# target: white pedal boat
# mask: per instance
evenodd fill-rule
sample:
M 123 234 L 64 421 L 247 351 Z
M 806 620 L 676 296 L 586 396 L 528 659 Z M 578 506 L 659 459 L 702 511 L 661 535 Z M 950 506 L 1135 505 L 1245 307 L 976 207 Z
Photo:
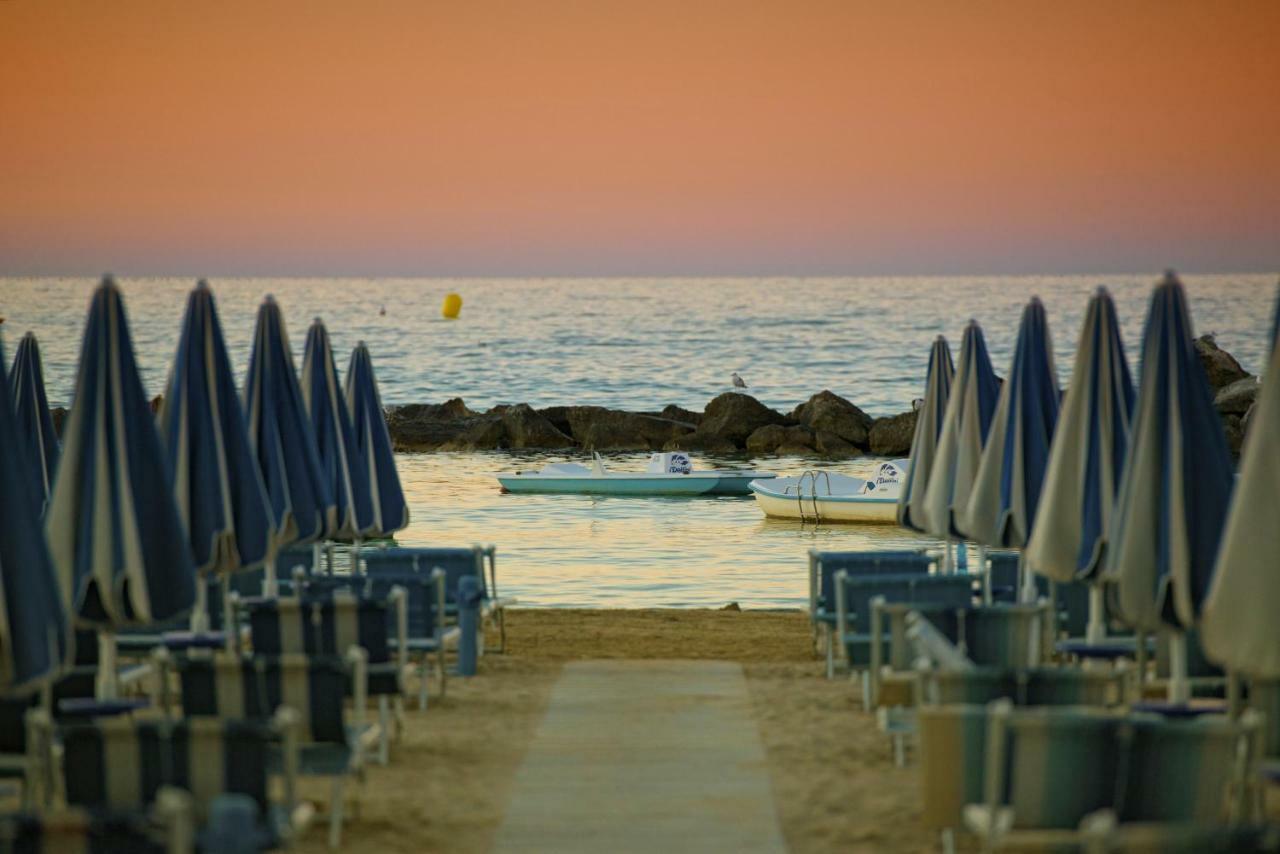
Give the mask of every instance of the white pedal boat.
M 512 474 L 500 474 L 496 477 L 504 491 L 512 493 L 559 493 L 639 496 L 750 495 L 749 484 L 775 478 L 773 473 L 748 470 L 693 470 L 690 458 L 682 452 L 653 453 L 645 472 L 607 471 L 597 453 L 591 468 L 573 463 L 551 464 L 535 472 L 518 471 Z
M 872 477 L 867 479 L 823 471 L 809 471 L 798 477 L 786 477 L 752 482 L 749 486 L 763 512 L 770 517 L 807 521 L 863 523 L 896 523 L 897 505 L 908 464 L 908 460 L 894 460 L 880 464 Z

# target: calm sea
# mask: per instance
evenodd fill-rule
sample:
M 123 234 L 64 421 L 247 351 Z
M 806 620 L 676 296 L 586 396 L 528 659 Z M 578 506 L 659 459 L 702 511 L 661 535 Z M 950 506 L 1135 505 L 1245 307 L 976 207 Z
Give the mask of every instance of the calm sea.
M 1064 385 L 1088 294 L 1105 283 L 1116 298 L 1130 358 L 1134 363 L 1153 275 L 1130 276 L 774 279 L 549 279 L 507 280 L 213 279 L 231 357 L 240 376 L 246 368 L 257 304 L 271 292 L 285 310 L 297 356 L 312 317 L 324 318 L 340 355 L 363 339 L 371 348 L 385 403 L 434 402 L 461 395 L 473 409 L 501 403 L 594 404 L 640 410 L 673 403 L 696 409 L 728 386 L 731 371 L 742 373 L 756 397 L 784 411 L 827 387 L 877 416 L 901 412 L 920 394 L 929 344 L 941 332 L 955 345 L 970 316 L 982 322 L 997 373 L 1005 374 L 1022 305 L 1033 294 L 1045 301 Z M 400 469 L 412 504 L 413 524 L 400 538 L 408 544 L 497 543 L 503 591 L 531 604 L 610 606 L 720 605 L 735 599 L 745 607 L 799 606 L 806 597 L 805 555 L 808 548 L 876 549 L 916 541 L 903 531 L 862 527 L 810 527 L 765 520 L 750 499 L 618 499 L 500 495 L 491 472 L 563 457 L 515 458 L 500 454 L 402 455 Z M 68 404 L 92 279 L 0 279 L 0 312 L 9 356 L 22 332 L 34 330 L 41 341 L 51 404 Z M 1276 293 L 1273 275 L 1186 276 L 1196 333 L 1210 332 L 1251 371 L 1259 372 Z M 191 280 L 123 279 L 136 352 L 150 393 L 162 391 Z M 447 292 L 458 292 L 465 302 L 459 321 L 440 320 L 440 303 Z M 797 473 L 811 463 L 787 458 L 756 461 L 771 470 Z M 613 464 L 640 469 L 643 457 L 623 455 Z M 839 467 L 856 474 L 857 463 Z

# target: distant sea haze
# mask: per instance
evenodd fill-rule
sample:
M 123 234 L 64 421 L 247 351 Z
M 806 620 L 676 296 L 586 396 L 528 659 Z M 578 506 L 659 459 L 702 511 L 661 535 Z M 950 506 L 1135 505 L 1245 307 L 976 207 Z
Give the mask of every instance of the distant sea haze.
M 822 388 L 830 388 L 876 416 L 904 411 L 921 392 L 932 337 L 944 333 L 956 348 L 964 324 L 971 316 L 982 324 L 998 374 L 1006 371 L 1022 306 L 1031 295 L 1040 295 L 1048 310 L 1060 380 L 1066 385 L 1087 297 L 1101 283 L 1116 297 L 1128 355 L 1136 370 L 1140 335 L 1155 274 L 1115 276 L 1002 277 L 643 279 L 211 279 L 231 357 L 241 378 L 247 364 L 258 303 L 270 292 L 283 306 L 297 357 L 313 316 L 326 320 L 343 374 L 354 343 L 363 339 L 370 347 L 385 403 L 436 402 L 460 395 L 473 409 L 523 401 L 533 405 L 592 404 L 636 410 L 655 410 L 672 403 L 698 410 L 711 397 L 731 388 L 731 372 L 740 372 L 751 393 L 768 405 L 786 411 Z M 69 404 L 85 314 L 94 279 L 2 278 L 0 282 L 0 311 L 9 359 L 22 333 L 32 329 L 41 342 L 51 405 Z M 1186 275 L 1196 334 L 1210 333 L 1252 373 L 1260 370 L 1276 296 L 1275 275 Z M 162 392 L 174 352 L 185 299 L 194 279 L 121 279 L 137 355 L 150 394 Z M 459 321 L 442 320 L 440 304 L 448 292 L 459 292 L 464 302 Z

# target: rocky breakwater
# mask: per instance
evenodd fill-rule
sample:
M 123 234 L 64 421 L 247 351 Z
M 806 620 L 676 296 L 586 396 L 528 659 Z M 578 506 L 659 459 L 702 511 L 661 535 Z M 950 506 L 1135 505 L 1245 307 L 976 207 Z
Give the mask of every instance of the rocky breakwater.
M 1253 412 L 1261 385 L 1258 378 L 1248 373 L 1230 353 L 1218 347 L 1212 335 L 1204 335 L 1196 340 L 1195 346 L 1215 396 L 1214 403 L 1222 420 L 1230 449 L 1237 458 L 1240 453 L 1250 416 Z
M 442 404 L 413 404 L 388 407 L 388 424 L 396 449 L 407 451 L 519 450 L 523 449 L 625 451 L 685 450 L 729 454 L 737 453 L 850 457 L 866 454 L 903 455 L 909 450 L 915 419 L 914 412 L 877 420 L 834 392 L 822 391 L 786 414 L 773 410 L 748 394 L 729 392 L 711 399 L 701 413 L 672 405 L 658 412 L 630 412 L 595 406 L 559 406 L 536 410 L 526 404 L 502 405 L 483 412 L 471 410 L 457 397 Z
M 387 408 L 387 423 L 397 451 L 545 450 L 630 451 L 686 450 L 710 453 L 848 458 L 869 454 L 888 458 L 908 455 L 917 421 L 914 410 L 876 419 L 843 397 L 825 389 L 785 414 L 770 408 L 748 394 L 731 392 L 716 396 L 699 412 L 671 405 L 658 412 L 630 412 L 595 406 L 557 406 L 537 410 L 526 404 L 496 406 L 484 412 L 472 410 L 458 397 L 439 404 L 405 404 Z M 1259 380 L 1247 372 L 1231 354 L 1219 348 L 1211 335 L 1197 339 L 1195 345 L 1209 381 L 1232 453 L 1239 453 L 1260 386 Z M 51 410 L 55 428 L 60 434 L 67 409 L 56 407 Z M 160 397 L 151 401 L 153 412 L 159 408 Z

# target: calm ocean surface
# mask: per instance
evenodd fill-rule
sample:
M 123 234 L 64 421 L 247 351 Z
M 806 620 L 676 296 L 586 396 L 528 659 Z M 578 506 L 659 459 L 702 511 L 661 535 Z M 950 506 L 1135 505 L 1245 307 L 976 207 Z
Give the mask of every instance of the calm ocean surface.
M 370 344 L 385 404 L 440 401 L 459 395 L 474 409 L 501 403 L 594 404 L 641 410 L 673 403 L 696 409 L 728 387 L 729 373 L 737 369 L 764 403 L 785 411 L 825 387 L 847 397 L 874 416 L 901 412 L 921 393 L 929 343 L 940 332 L 955 345 L 970 316 L 982 322 L 997 373 L 1006 373 L 1021 307 L 1033 293 L 1045 301 L 1064 385 L 1088 294 L 1104 282 L 1116 298 L 1130 358 L 1134 363 L 1153 275 L 1142 276 L 775 279 L 562 279 L 492 280 L 212 279 L 231 356 L 241 377 L 246 367 L 257 306 L 264 294 L 274 293 L 285 311 L 297 357 L 312 317 L 324 317 L 345 373 L 346 355 L 358 339 Z M 799 606 L 806 598 L 805 554 L 809 548 L 880 549 L 921 541 L 892 528 L 809 526 L 765 520 L 750 499 L 637 499 L 500 495 L 491 473 L 564 456 L 483 454 L 402 455 L 400 469 L 412 507 L 412 525 L 399 539 L 408 544 L 497 543 L 502 590 L 530 604 L 608 606 L 718 606 L 735 599 L 745 607 Z M 94 280 L 0 278 L 0 304 L 8 358 L 24 330 L 34 330 L 41 341 L 51 404 L 70 403 L 83 319 Z M 1252 372 L 1259 372 L 1276 295 L 1274 275 L 1186 276 L 1196 333 L 1210 332 Z M 162 392 L 191 279 L 123 279 L 134 342 L 149 392 Z M 460 321 L 440 320 L 440 300 L 452 290 L 465 299 Z M 757 466 L 780 472 L 801 472 L 810 462 L 784 458 L 755 461 Z M 640 469 L 643 456 L 621 455 L 611 465 Z M 857 462 L 839 469 L 857 474 Z

